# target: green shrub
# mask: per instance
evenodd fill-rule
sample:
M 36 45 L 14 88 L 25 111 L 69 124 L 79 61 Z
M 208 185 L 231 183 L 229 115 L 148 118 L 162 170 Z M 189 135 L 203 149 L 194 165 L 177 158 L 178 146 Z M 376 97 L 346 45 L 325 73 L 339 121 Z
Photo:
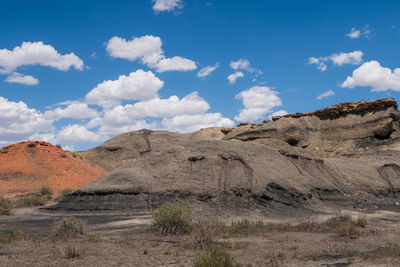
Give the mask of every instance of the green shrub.
M 195 243 L 199 245 L 201 249 L 208 247 L 220 236 L 226 231 L 226 227 L 224 223 L 220 222 L 217 220 L 202 220 L 193 225 L 193 236 Z
M 248 233 L 251 231 L 253 231 L 259 229 L 263 229 L 264 227 L 265 226 L 263 221 L 261 220 L 254 222 L 252 222 L 247 219 L 241 219 L 243 220 L 236 221 L 232 221 L 229 229 L 229 233 L 233 234 L 242 233 Z
M 64 250 L 64 255 L 66 259 L 69 259 L 78 258 L 82 256 L 84 252 L 83 249 L 80 248 L 76 246 L 72 246 L 68 245 Z
M 0 230 L 0 242 L 12 242 L 10 241 L 18 240 L 22 238 L 22 236 L 21 232 L 20 232 L 15 229 L 10 229 L 8 230 Z
M 85 224 L 84 222 L 73 217 L 64 217 L 57 223 L 56 224 L 56 229 L 54 235 L 55 237 L 66 238 L 71 238 L 75 237 L 79 235 L 83 235 L 84 233 Z
M 350 223 L 341 223 L 338 227 L 337 232 L 340 237 L 349 237 L 353 239 L 359 237 L 360 235 L 360 233 L 356 226 Z
M 66 196 L 72 193 L 73 192 L 75 191 L 69 188 L 65 188 L 67 189 L 63 189 L 61 192 L 62 195 L 65 196 Z
M 54 194 L 51 188 L 47 186 L 42 186 L 42 187 L 39 193 L 41 194 L 39 195 L 46 196 L 50 196 Z
M 176 234 L 180 234 L 187 233 L 191 231 L 191 224 L 192 220 L 191 211 L 176 204 L 170 204 L 156 210 L 151 214 L 155 222 L 153 226 L 162 233 Z
M 202 254 L 197 257 L 194 262 L 194 267 L 226 267 L 241 266 L 234 263 L 234 260 L 230 253 L 221 248 L 217 247 L 212 247 Z
M 10 215 L 12 214 L 13 206 L 10 200 L 0 197 L 0 215 Z
M 22 198 L 22 205 L 25 206 L 29 206 L 27 207 L 34 206 L 44 206 L 45 204 L 45 200 L 39 196 L 27 196 Z

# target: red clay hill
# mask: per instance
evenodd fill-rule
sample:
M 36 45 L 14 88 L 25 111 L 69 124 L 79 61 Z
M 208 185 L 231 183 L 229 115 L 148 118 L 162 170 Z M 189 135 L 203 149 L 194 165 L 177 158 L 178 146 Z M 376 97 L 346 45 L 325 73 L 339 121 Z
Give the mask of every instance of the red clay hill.
M 62 150 L 60 146 L 55 146 L 46 142 L 30 141 L 13 144 L 0 149 L 0 195 L 7 197 L 28 193 L 37 192 L 44 186 L 50 187 L 53 191 L 55 196 L 59 196 L 64 189 L 70 189 L 74 190 L 86 184 L 107 173 L 105 170 L 86 161 L 81 159 L 74 153 Z

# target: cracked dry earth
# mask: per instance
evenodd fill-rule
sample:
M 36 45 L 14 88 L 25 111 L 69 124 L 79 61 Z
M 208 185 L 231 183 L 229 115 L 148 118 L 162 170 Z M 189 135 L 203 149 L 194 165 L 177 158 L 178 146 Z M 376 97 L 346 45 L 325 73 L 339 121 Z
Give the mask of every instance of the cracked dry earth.
M 0 243 L 0 266 L 192 266 L 196 256 L 203 252 L 190 234 L 182 235 L 162 235 L 151 229 L 151 217 L 149 213 L 128 215 L 108 214 L 69 214 L 87 222 L 86 234 L 74 239 L 65 240 L 50 237 L 54 229 L 54 223 L 66 214 L 58 213 L 50 213 L 34 208 L 17 209 L 15 216 L 0 216 L 0 229 L 16 228 L 24 233 L 21 237 L 13 241 Z M 367 226 L 360 229 L 360 236 L 356 238 L 341 237 L 334 231 L 314 231 L 301 228 L 268 227 L 268 222 L 280 225 L 323 221 L 335 214 L 317 214 L 305 217 L 266 217 L 256 216 L 245 218 L 252 221 L 263 220 L 266 226 L 255 230 L 223 235 L 215 240 L 215 244 L 225 248 L 241 266 L 400 266 L 400 247 L 398 243 L 400 236 L 400 213 L 388 211 L 378 211 L 366 214 Z M 68 246 L 75 247 L 81 251 L 80 257 L 73 259 L 66 259 L 64 249 Z M 223 219 L 228 226 L 231 220 L 238 220 L 243 218 L 225 216 Z M 351 211 L 342 211 L 342 214 L 348 214 L 355 218 L 360 214 Z

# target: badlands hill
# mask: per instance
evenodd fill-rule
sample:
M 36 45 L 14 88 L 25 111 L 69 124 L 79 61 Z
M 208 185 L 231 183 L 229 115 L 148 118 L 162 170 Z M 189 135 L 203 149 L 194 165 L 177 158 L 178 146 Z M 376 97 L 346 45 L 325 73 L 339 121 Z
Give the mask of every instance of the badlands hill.
M 210 128 L 187 134 L 178 134 L 162 131 L 141 130 L 120 135 L 91 150 L 78 153 L 85 159 L 106 169 L 109 173 L 86 185 L 61 200 L 53 209 L 80 210 L 123 210 L 136 211 L 152 209 L 170 201 L 183 201 L 191 205 L 223 210 L 244 210 L 255 209 L 266 212 L 270 211 L 321 210 L 327 207 L 347 207 L 359 209 L 370 209 L 382 206 L 398 210 L 400 192 L 400 113 L 394 99 L 383 99 L 376 101 L 364 101 L 344 103 L 309 113 L 290 114 L 260 123 L 244 123 L 235 128 Z
M 106 174 L 105 170 L 81 159 L 72 153 L 45 142 L 37 142 L 30 141 L 26 142 L 22 142 L 7 146 L 0 149 L 0 195 L 8 197 L 29 193 L 38 192 L 44 186 L 50 187 L 56 196 L 60 195 L 62 190 L 67 189 L 75 190 L 79 187 L 92 181 L 100 176 Z

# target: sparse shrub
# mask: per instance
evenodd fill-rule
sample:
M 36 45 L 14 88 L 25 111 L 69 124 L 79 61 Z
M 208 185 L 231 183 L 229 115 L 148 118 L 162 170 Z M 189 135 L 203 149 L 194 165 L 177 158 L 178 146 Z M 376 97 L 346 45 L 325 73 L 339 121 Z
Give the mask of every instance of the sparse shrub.
M 187 233 L 191 231 L 191 224 L 192 220 L 191 211 L 178 205 L 173 203 L 158 209 L 153 212 L 152 216 L 155 222 L 153 226 L 162 233 L 176 234 L 180 234 Z
M 54 194 L 51 188 L 47 186 L 42 186 L 42 187 L 40 191 L 40 195 L 45 196 L 50 196 Z
M 64 250 L 64 255 L 66 259 L 69 259 L 78 258 L 82 256 L 84 252 L 84 250 L 74 245 L 75 246 L 72 246 L 68 245 Z
M 211 244 L 215 242 L 216 239 L 220 236 L 226 231 L 226 227 L 225 224 L 217 220 L 202 220 L 193 225 L 193 237 L 196 244 L 199 244 L 200 248 L 203 249 L 210 246 Z
M 0 215 L 10 215 L 12 214 L 13 206 L 10 200 L 0 197 Z
M 230 233 L 236 233 L 241 232 L 250 228 L 250 221 L 247 219 L 242 219 L 244 220 L 237 221 L 233 221 L 232 220 L 230 230 L 229 228 Z
M 78 154 L 74 152 L 75 153 L 72 153 L 73 158 L 77 158 L 78 156 Z
M 57 144 L 56 147 L 60 149 L 62 149 L 62 146 L 59 144 Z
M 365 215 L 361 214 L 357 217 L 356 224 L 356 226 L 364 228 L 366 227 L 368 222 L 367 223 L 367 219 Z
M 217 247 L 212 247 L 205 252 L 197 257 L 194 262 L 194 267 L 226 267 L 241 266 L 236 264 L 235 264 L 234 260 L 230 253 L 221 248 Z
M 147 255 L 148 254 L 148 250 L 146 249 L 143 250 L 143 255 Z
M 229 233 L 233 234 L 242 233 L 248 233 L 251 231 L 253 231 L 259 229 L 263 229 L 264 227 L 265 226 L 263 221 L 261 220 L 254 222 L 252 222 L 247 219 L 241 219 L 243 220 L 236 221 L 232 221 L 229 229 Z
M 293 226 L 291 224 L 287 223 L 275 223 L 269 222 L 271 223 L 267 223 L 266 227 L 268 230 L 277 231 L 287 231 L 293 228 Z
M 350 223 L 342 223 L 338 226 L 337 230 L 337 234 L 341 237 L 350 237 L 350 238 L 354 239 L 360 236 L 360 233 L 356 226 Z
M 67 158 L 67 155 L 65 154 L 60 154 L 60 157 L 63 158 Z
M 20 232 L 15 229 L 10 229 L 8 230 L 0 230 L 0 242 L 12 242 L 10 241 L 18 240 L 22 238 L 22 236 L 21 232 Z
M 27 147 L 32 148 L 36 146 L 36 144 L 34 143 L 29 143 L 28 142 Z
M 55 237 L 66 238 L 71 238 L 75 237 L 79 235 L 83 235 L 84 233 L 85 224 L 84 222 L 73 217 L 64 217 L 57 223 L 56 224 L 56 230 L 54 234 Z
M 67 188 L 61 191 L 61 192 L 63 196 L 66 196 L 72 193 L 74 191 L 70 188 Z
M 22 198 L 22 205 L 25 206 L 29 207 L 32 206 L 44 206 L 45 204 L 45 200 L 39 196 L 27 196 Z

